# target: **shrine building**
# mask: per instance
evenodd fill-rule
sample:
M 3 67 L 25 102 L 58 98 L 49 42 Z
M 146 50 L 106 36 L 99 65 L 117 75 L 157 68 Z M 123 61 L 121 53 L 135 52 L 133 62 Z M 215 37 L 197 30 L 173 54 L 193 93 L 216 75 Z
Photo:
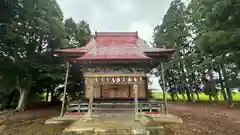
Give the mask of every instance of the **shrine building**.
M 84 94 L 86 99 L 89 99 L 89 104 L 91 104 L 96 100 L 131 100 L 136 102 L 139 100 L 148 100 L 148 80 L 146 74 L 152 69 L 157 67 L 164 62 L 170 58 L 175 51 L 172 49 L 167 49 L 150 47 L 143 39 L 139 37 L 137 32 L 96 32 L 90 41 L 84 47 L 78 48 L 67 49 L 57 50 L 56 52 L 62 56 L 67 57 L 69 61 L 67 65 L 72 62 L 80 65 L 80 69 L 83 73 L 85 80 L 85 87 Z M 65 83 L 65 91 L 67 89 Z M 66 83 L 67 81 L 67 75 L 66 77 Z

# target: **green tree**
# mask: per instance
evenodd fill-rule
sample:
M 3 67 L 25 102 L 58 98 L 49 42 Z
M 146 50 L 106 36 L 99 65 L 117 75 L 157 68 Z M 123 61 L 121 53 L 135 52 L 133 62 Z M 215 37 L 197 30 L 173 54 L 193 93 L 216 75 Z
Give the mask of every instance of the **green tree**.
M 24 110 L 27 96 L 31 91 L 32 86 L 36 83 L 38 76 L 37 76 L 42 70 L 38 67 L 42 67 L 42 58 L 47 55 L 53 56 L 54 49 L 59 48 L 64 46 L 66 42 L 63 40 L 65 39 L 64 26 L 62 22 L 63 16 L 60 8 L 55 0 L 24 0 L 22 1 L 1 1 L 6 6 L 1 7 L 1 10 L 11 10 L 11 8 L 4 9 L 4 7 L 14 7 L 12 11 L 8 12 L 12 14 L 8 14 L 2 22 L 2 24 L 6 24 L 3 33 L 1 36 L 1 55 L 4 55 L 6 57 L 1 61 L 5 64 L 1 65 L 1 74 L 2 78 L 1 85 L 2 87 L 3 85 L 5 90 L 17 90 L 19 93 L 19 99 L 18 104 L 16 108 L 17 111 Z
M 179 81 L 178 83 L 174 82 L 174 87 L 181 86 L 179 87 L 184 99 L 185 99 L 185 89 L 187 93 L 188 100 L 194 100 L 193 94 L 191 96 L 189 92 L 193 93 L 191 88 L 189 90 L 189 85 L 185 85 L 189 83 L 189 79 L 187 79 L 188 76 L 186 71 L 187 67 L 186 66 L 186 62 L 184 59 L 191 49 L 190 48 L 188 39 L 189 35 L 189 32 L 186 24 L 185 13 L 185 7 L 184 3 L 180 0 L 174 0 L 171 4 L 165 16 L 164 16 L 162 24 L 155 27 L 154 30 L 154 41 L 157 47 L 173 48 L 176 49 L 176 54 L 173 59 L 175 59 L 173 65 L 174 66 L 171 70 L 177 70 L 173 76 L 178 76 Z M 172 71 L 170 72 L 173 73 Z
M 236 80 L 228 77 L 230 76 L 226 73 L 227 67 L 230 67 L 230 65 L 236 65 L 238 68 L 239 62 L 238 64 L 239 48 L 239 12 L 238 12 L 240 1 L 238 0 L 223 0 L 219 1 L 215 0 L 205 1 L 193 0 L 191 6 L 189 6 L 191 9 L 191 16 L 197 17 L 193 19 L 192 24 L 195 26 L 201 26 L 202 30 L 198 32 L 198 36 L 196 40 L 200 49 L 204 53 L 206 57 L 210 58 L 216 62 L 219 66 L 222 71 L 223 75 L 224 84 L 227 89 L 228 100 L 231 105 L 232 99 L 232 93 L 231 93 L 229 79 Z M 198 21 L 195 20 L 201 20 L 201 22 L 193 23 Z
M 68 34 L 67 38 L 69 42 L 68 48 L 69 46 L 69 48 L 76 47 L 82 47 L 86 45 L 91 38 L 92 36 L 91 31 L 89 27 L 89 24 L 85 21 L 83 20 L 78 23 L 77 23 L 71 18 L 69 18 L 65 20 L 65 27 Z

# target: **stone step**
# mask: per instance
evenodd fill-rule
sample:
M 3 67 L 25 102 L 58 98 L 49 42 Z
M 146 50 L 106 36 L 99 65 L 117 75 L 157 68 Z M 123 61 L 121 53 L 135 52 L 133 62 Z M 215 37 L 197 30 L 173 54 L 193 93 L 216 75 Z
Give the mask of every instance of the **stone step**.
M 66 131 L 66 130 L 60 135 L 152 135 L 149 133 L 153 132 L 151 133 L 160 133 L 162 132 L 154 131 L 150 131 L 143 129 L 123 129 L 125 130 L 121 129 L 100 129 L 82 128 L 83 129 L 78 129 L 78 132 L 77 129 L 71 129 L 76 131 Z M 152 134 L 155 135 L 165 135 L 163 134 Z

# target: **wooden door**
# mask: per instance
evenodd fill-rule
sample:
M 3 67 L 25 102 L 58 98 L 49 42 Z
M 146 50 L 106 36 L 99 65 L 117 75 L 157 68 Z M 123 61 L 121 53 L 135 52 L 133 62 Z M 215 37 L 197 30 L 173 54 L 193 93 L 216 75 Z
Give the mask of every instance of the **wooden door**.
M 106 86 L 103 86 L 102 93 L 103 98 L 128 98 L 129 94 L 129 86 L 127 85 L 110 85 Z
M 115 97 L 115 93 L 114 88 L 112 85 L 103 85 L 102 90 L 102 97 L 105 98 L 114 98 Z

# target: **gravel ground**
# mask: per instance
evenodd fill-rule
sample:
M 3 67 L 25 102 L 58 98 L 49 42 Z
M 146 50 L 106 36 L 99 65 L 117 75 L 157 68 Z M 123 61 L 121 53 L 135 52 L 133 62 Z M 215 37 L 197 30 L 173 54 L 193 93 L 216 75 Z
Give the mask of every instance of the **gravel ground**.
M 181 117 L 182 117 L 184 123 L 182 124 L 178 124 L 168 125 L 166 126 L 167 130 L 167 135 L 240 135 L 240 109 L 236 109 L 222 106 L 214 106 L 206 104 L 178 104 L 174 103 L 176 104 L 170 104 L 169 107 L 169 112 Z
M 176 124 L 166 125 L 166 129 L 167 135 L 240 135 L 240 109 L 235 109 L 222 106 L 215 106 L 204 104 L 196 104 L 171 103 L 169 106 L 169 112 L 178 116 L 182 117 L 184 124 Z M 70 124 L 70 123 L 60 125 L 54 124 L 56 125 L 44 125 L 45 120 L 50 117 L 59 115 L 59 108 L 46 108 L 44 109 L 32 110 L 20 113 L 8 113 L 0 114 L 0 134 L 3 135 L 60 135 L 64 128 Z

